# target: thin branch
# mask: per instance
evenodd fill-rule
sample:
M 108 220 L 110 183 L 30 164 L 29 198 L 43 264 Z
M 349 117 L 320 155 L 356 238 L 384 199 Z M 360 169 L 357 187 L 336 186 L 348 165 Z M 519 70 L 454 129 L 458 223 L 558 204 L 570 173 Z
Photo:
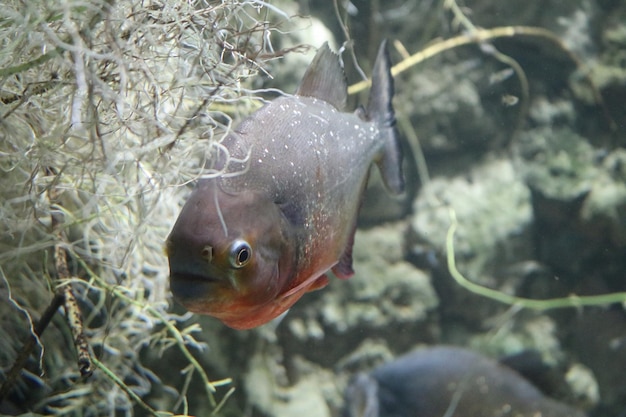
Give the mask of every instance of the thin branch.
M 96 367 L 99 369 L 111 380 L 131 398 L 134 400 L 137 405 L 149 414 L 155 417 L 161 417 L 168 414 L 171 415 L 170 413 L 160 413 L 142 400 L 139 396 L 122 381 L 114 372 L 107 368 L 104 364 L 94 357 L 92 360 Z
M 515 128 L 512 133 L 513 138 L 523 127 L 524 121 L 528 112 L 529 106 L 529 83 L 525 72 L 519 63 L 512 57 L 501 52 L 492 43 L 485 43 L 481 45 L 481 50 L 485 53 L 490 55 L 500 62 L 511 67 L 514 71 L 520 83 L 521 97 L 521 103 L 520 110 L 517 115 L 517 122 Z M 444 7 L 450 9 L 454 15 L 456 20 L 469 32 L 470 36 L 479 30 L 463 12 L 455 0 L 444 0 Z
M 391 71 L 394 77 L 405 71 L 443 52 L 462 46 L 472 44 L 479 44 L 491 39 L 522 36 L 542 38 L 554 44 L 560 49 L 564 51 L 568 56 L 580 69 L 583 65 L 579 58 L 567 49 L 559 37 L 551 31 L 542 28 L 527 26 L 506 26 L 487 29 L 478 28 L 470 35 L 466 34 L 457 36 L 441 41 L 436 42 L 406 58 L 394 66 Z M 355 94 L 367 88 L 370 84 L 370 80 L 366 80 L 354 84 L 349 87 L 349 94 Z M 596 89 L 594 89 L 595 100 L 599 103 L 603 102 Z M 587 76 L 588 81 L 591 82 Z
M 67 263 L 67 252 L 63 246 L 64 239 L 63 222 L 63 216 L 59 211 L 51 210 L 51 224 L 53 233 L 56 239 L 54 250 L 54 258 L 57 275 L 57 281 L 61 284 L 57 290 L 57 295 L 61 294 L 67 321 L 73 336 L 73 341 L 77 352 L 79 371 L 83 377 L 90 376 L 93 372 L 93 366 L 87 340 L 84 334 L 82 317 L 75 297 L 72 291 L 71 285 L 64 282 L 72 278 Z M 46 174 L 51 175 L 55 175 L 55 180 L 48 190 L 48 196 L 51 207 L 61 207 L 58 188 L 54 183 L 58 177 L 56 172 L 53 168 L 47 167 Z
M 579 308 L 585 306 L 606 306 L 616 303 L 622 303 L 626 302 L 626 292 L 618 292 L 599 295 L 585 296 L 573 294 L 566 297 L 546 299 L 531 299 L 508 294 L 475 283 L 469 280 L 460 273 L 456 266 L 454 248 L 454 234 L 458 226 L 458 223 L 454 209 L 449 208 L 450 224 L 446 240 L 447 263 L 450 274 L 458 284 L 472 293 L 506 304 L 541 311 L 560 308 Z
M 0 387 L 0 403 L 10 393 L 17 379 L 38 342 L 41 335 L 47 327 L 61 305 L 63 300 L 61 294 L 56 294 L 38 321 L 33 328 L 33 332 L 29 336 L 22 346 L 16 359 L 11 369 L 7 372 L 5 380 Z

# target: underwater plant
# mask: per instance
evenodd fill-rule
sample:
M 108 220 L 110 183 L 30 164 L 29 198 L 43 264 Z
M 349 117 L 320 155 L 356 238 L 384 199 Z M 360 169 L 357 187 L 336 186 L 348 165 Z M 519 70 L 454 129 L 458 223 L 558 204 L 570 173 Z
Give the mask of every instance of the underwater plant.
M 185 322 L 188 317 L 169 311 L 168 274 L 162 245 L 191 182 L 207 174 L 209 154 L 222 151 L 216 140 L 230 129 L 232 115 L 219 110 L 219 105 L 237 103 L 244 109 L 257 95 L 246 87 L 248 78 L 264 70 L 264 62 L 276 55 L 268 35 L 286 14 L 263 1 L 205 1 L 173 2 L 130 0 L 54 1 L 4 1 L 0 27 L 0 216 L 3 222 L 0 231 L 0 345 L 0 410 L 9 413 L 33 412 L 49 415 L 95 415 L 132 414 L 135 406 L 155 416 L 159 409 L 187 413 L 186 391 L 193 377 L 203 384 L 208 408 L 216 412 L 228 394 L 229 379 L 212 381 L 194 356 L 206 351 L 206 345 L 194 339 L 199 326 Z M 164 358 L 175 353 L 184 357 L 179 370 L 187 382 L 181 386 L 170 386 L 144 362 L 146 349 Z M 151 407 L 140 399 L 156 389 L 164 390 L 164 401 Z M 62 305 L 66 321 L 56 313 Z
M 289 21 L 291 17 L 269 2 L 257 0 L 190 1 L 92 0 L 27 1 L 6 0 L 0 20 L 0 219 L 0 413 L 15 414 L 29 411 L 43 415 L 163 415 L 196 412 L 189 404 L 194 399 L 216 415 L 234 390 L 229 378 L 216 380 L 201 364 L 198 357 L 214 355 L 199 335 L 202 328 L 187 315 L 170 308 L 164 242 L 192 182 L 207 175 L 213 154 L 224 151 L 217 140 L 231 129 L 231 121 L 261 101 L 253 87 L 273 58 L 287 54 L 272 45 L 276 22 Z M 452 1 L 444 1 L 465 26 L 466 33 L 433 43 L 397 64 L 395 75 L 449 49 L 471 44 L 485 45 L 495 38 L 530 36 L 563 47 L 549 31 L 528 27 L 472 28 Z M 525 75 L 509 60 L 520 83 L 520 120 L 525 116 Z M 181 378 L 173 381 L 152 366 L 156 358 Z M 351 93 L 367 87 L 362 83 L 351 86 Z M 448 256 L 454 259 L 450 229 Z M 195 395 L 200 387 L 203 399 L 191 398 L 192 388 Z M 503 302 L 516 304 L 520 299 L 507 297 Z M 563 303 L 580 306 L 573 297 Z M 278 38 L 282 40 L 286 31 L 281 26 Z M 400 118 L 401 127 L 411 125 Z

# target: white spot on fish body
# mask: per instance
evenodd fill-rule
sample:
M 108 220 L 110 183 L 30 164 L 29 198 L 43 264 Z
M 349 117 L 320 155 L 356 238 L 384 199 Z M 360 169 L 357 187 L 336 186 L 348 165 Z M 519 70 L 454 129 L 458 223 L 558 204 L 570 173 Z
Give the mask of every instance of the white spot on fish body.
M 317 115 L 313 114 L 312 113 L 312 118 L 313 116 L 316 120 L 316 122 L 317 124 L 319 120 L 320 121 L 324 124 L 327 125 L 329 123 L 328 120 L 325 119 Z

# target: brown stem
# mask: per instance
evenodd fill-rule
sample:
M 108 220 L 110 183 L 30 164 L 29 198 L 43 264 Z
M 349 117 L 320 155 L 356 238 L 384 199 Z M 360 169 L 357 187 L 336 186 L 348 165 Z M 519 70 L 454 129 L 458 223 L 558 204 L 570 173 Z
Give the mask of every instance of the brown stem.
M 0 387 L 0 402 L 5 399 L 10 392 L 16 380 L 28 359 L 32 353 L 40 337 L 63 302 L 63 294 L 57 293 L 52 300 L 38 321 L 34 326 L 34 332 L 32 332 L 22 346 L 16 359 L 11 369 L 7 372 L 5 380 Z

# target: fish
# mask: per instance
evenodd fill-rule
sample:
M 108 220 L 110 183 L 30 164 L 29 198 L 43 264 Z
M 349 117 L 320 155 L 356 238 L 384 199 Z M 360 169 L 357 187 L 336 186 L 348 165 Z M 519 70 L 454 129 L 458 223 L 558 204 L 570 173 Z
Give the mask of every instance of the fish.
M 467 349 L 452 346 L 440 345 L 412 351 L 367 373 L 361 372 L 356 374 L 346 388 L 342 417 L 379 417 L 383 416 L 406 417 L 426 417 L 439 416 L 472 417 L 508 416 L 525 417 L 586 417 L 583 412 L 546 396 L 538 389 L 514 370 L 494 360 Z
M 322 288 L 329 283 L 328 272 L 332 271 L 338 278 L 345 279 L 353 275 L 352 250 L 359 208 L 371 165 L 376 163 L 389 193 L 399 195 L 404 191 L 401 148 L 395 126 L 395 117 L 392 101 L 394 85 L 386 42 L 382 42 L 372 70 L 370 95 L 366 107 L 360 106 L 353 112 L 346 112 L 347 84 L 340 58 L 326 43 L 320 47 L 304 74 L 296 93 L 279 96 L 245 119 L 221 141 L 219 154 L 213 158 L 215 175 L 200 180 L 184 205 L 166 241 L 166 248 L 170 270 L 170 288 L 175 300 L 191 312 L 213 316 L 234 329 L 248 329 L 262 325 L 284 313 L 307 292 Z

